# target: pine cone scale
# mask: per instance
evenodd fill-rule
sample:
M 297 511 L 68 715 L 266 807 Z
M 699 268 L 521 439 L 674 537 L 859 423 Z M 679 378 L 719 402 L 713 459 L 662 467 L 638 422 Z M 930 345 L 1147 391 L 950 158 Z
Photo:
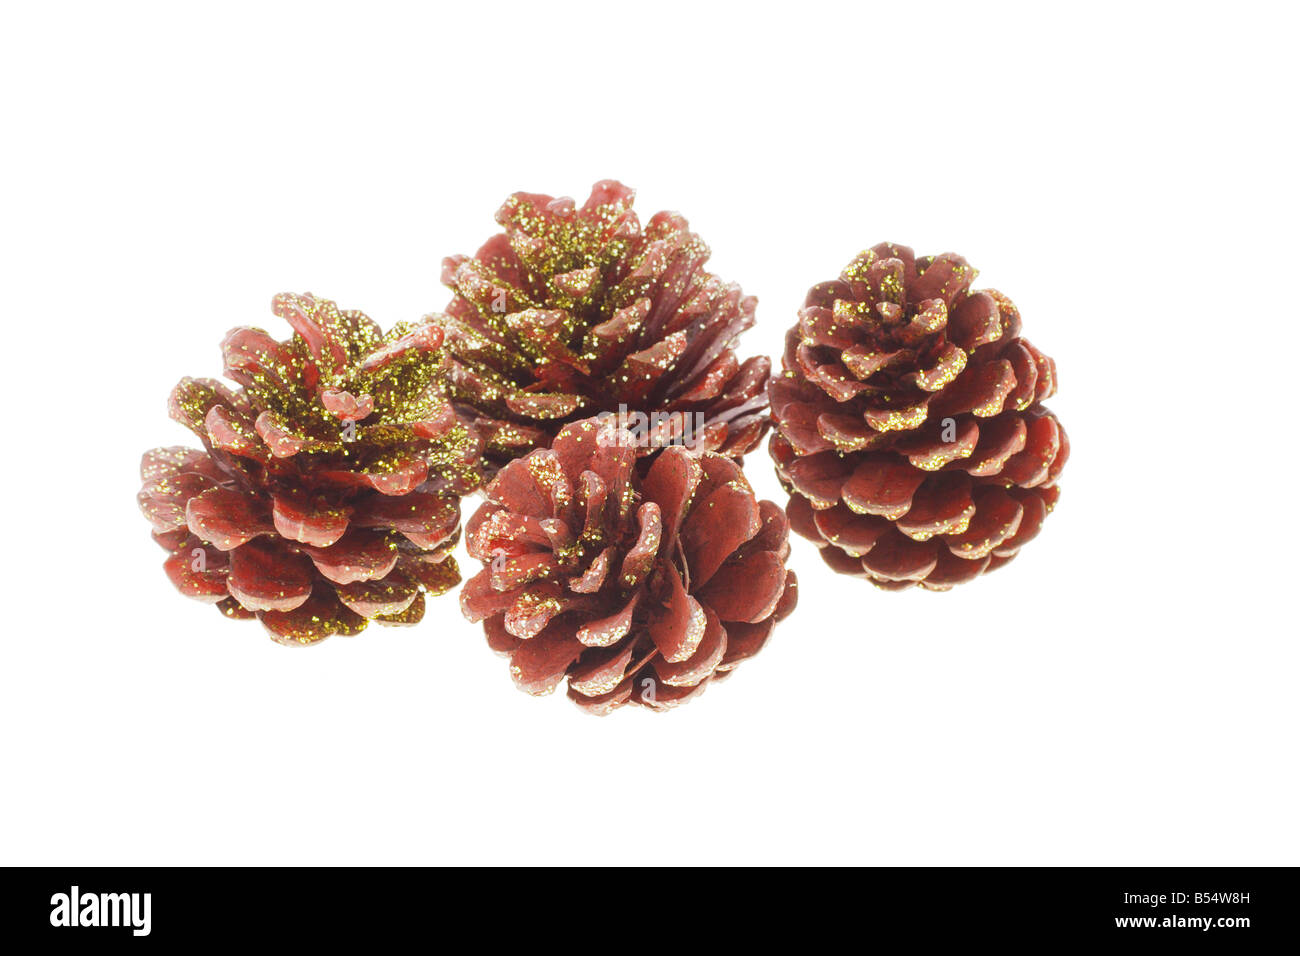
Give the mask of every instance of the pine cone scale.
M 294 553 L 271 542 L 259 539 L 251 541 L 231 551 L 229 559 L 230 569 L 227 584 L 230 593 L 242 606 L 251 611 L 289 611 L 305 603 L 313 591 L 313 578 L 310 561 L 303 555 Z

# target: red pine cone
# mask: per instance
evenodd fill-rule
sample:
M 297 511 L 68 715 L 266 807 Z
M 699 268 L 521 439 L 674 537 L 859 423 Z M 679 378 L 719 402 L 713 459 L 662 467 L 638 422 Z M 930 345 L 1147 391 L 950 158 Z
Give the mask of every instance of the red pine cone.
M 857 257 L 838 278 L 812 287 L 796 326 L 787 333 L 783 375 L 772 380 L 769 390 L 775 429 L 769 447 L 790 497 L 788 514 L 793 529 L 817 543 L 826 561 L 838 571 L 863 576 L 887 590 L 913 586 L 943 591 L 1009 562 L 1036 533 L 1059 495 L 1056 483 L 1070 451 L 1065 431 L 1041 402 L 1056 391 L 1056 364 L 1020 337 L 1021 317 L 1011 301 L 995 290 L 970 291 L 977 270 L 953 253 L 916 259 L 910 248 L 882 243 Z
M 490 647 L 508 657 L 518 687 L 533 694 L 548 694 L 567 678 L 569 697 L 590 712 L 603 714 L 629 702 L 663 710 L 685 702 L 762 648 L 776 623 L 792 611 L 798 597 L 795 574 L 787 569 L 788 525 L 781 508 L 769 501 L 758 501 L 735 462 L 715 452 L 695 456 L 680 446 L 666 448 L 638 473 L 637 454 L 608 423 L 590 419 L 562 427 L 550 449 L 533 451 L 503 467 L 486 489 L 488 500 L 467 524 L 467 549 L 488 565 L 461 589 L 462 609 L 471 621 L 484 621 Z
M 446 312 L 454 397 L 486 416 L 478 425 L 489 457 L 503 463 L 533 447 L 545 447 L 564 423 L 623 408 L 646 437 L 648 450 L 677 442 L 739 458 L 758 445 L 767 426 L 766 387 L 771 361 L 763 356 L 739 362 L 734 349 L 736 336 L 753 325 L 756 300 L 703 269 L 711 251 L 678 214 L 660 211 L 643 228 L 632 206 L 635 191 L 614 181 L 602 181 L 580 208 L 570 199 L 523 193 L 512 194 L 495 216 L 505 231 L 491 238 L 473 257 L 455 256 L 444 259 L 442 281 L 456 293 Z
M 158 448 L 144 454 L 139 502 L 160 544 L 171 553 L 163 567 L 177 588 L 188 596 L 214 603 L 230 618 L 258 617 L 281 644 L 311 644 L 334 634 L 355 635 L 372 619 L 387 624 L 415 624 L 424 614 L 424 594 L 439 595 L 460 582 L 451 552 L 459 536 L 459 496 L 479 485 L 478 439 L 439 392 L 441 329 L 429 322 L 400 325 L 387 335 L 367 316 L 309 296 L 280 295 L 273 308 L 297 333 L 280 343 L 258 328 L 236 327 L 223 342 L 226 376 L 243 386 L 233 391 L 214 379 L 182 379 L 170 397 L 170 414 L 199 437 L 205 449 Z

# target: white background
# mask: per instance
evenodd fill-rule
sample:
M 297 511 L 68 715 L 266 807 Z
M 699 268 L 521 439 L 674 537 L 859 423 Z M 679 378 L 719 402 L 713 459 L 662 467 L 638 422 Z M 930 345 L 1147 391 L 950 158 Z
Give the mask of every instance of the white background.
M 0 24 L 4 409 L 4 625 L 0 677 L 0 861 L 43 864 L 482 863 L 1297 864 L 1296 470 L 1296 13 L 1283 5 L 790 5 L 467 3 L 449 6 L 6 4 Z M 561 699 L 524 696 L 450 596 L 420 625 L 294 651 L 173 592 L 134 501 L 140 452 L 191 438 L 166 417 L 165 396 L 179 376 L 220 374 L 219 339 L 235 324 L 287 331 L 268 311 L 273 292 L 313 290 L 389 324 L 446 306 L 438 263 L 487 239 L 497 205 L 516 188 L 579 197 L 606 176 L 635 185 L 642 219 L 663 207 L 681 210 L 713 247 L 712 269 L 759 297 L 758 321 L 740 352 L 775 354 L 806 289 L 879 240 L 963 254 L 1022 308 L 1027 337 L 1058 360 L 1063 390 L 1051 403 L 1074 442 L 1060 506 L 1015 564 L 952 593 L 885 593 L 831 574 L 802 539 L 793 546 L 803 599 L 763 654 L 684 709 L 662 716 L 631 709 L 595 720 Z M 764 450 L 747 467 L 764 496 L 780 495 Z

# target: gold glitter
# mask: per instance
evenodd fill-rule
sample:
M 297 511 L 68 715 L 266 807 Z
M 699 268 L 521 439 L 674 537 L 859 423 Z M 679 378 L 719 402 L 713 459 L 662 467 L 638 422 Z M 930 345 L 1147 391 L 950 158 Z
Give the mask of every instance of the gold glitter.
M 864 413 L 864 417 L 868 424 L 877 431 L 882 432 L 908 430 L 916 428 L 926 420 L 928 413 L 928 406 L 923 403 L 913 407 L 890 410 L 867 409 Z
M 967 353 L 955 345 L 949 343 L 932 368 L 917 372 L 916 383 L 919 388 L 929 392 L 939 391 L 956 379 L 967 364 Z
M 841 273 L 841 277 L 844 281 L 869 283 L 871 274 L 871 269 L 878 257 L 874 251 L 866 250 L 858 254 Z

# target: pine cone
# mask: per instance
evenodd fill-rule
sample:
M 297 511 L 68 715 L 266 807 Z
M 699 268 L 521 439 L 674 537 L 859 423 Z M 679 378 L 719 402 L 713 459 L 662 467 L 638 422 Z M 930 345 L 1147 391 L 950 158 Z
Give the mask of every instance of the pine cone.
M 599 182 L 580 209 L 572 199 L 522 193 L 511 195 L 495 217 L 506 230 L 490 239 L 473 258 L 454 256 L 443 261 L 442 282 L 456 293 L 448 308 L 448 345 L 455 358 L 451 379 L 455 398 L 484 414 L 479 424 L 488 457 L 501 464 L 534 447 L 545 447 L 563 424 L 600 413 L 625 413 L 649 452 L 673 442 L 738 458 L 758 445 L 767 424 L 766 386 L 771 362 L 765 356 L 738 361 L 734 347 L 738 334 L 753 325 L 756 300 L 703 269 L 711 251 L 679 214 L 660 212 L 643 229 L 632 207 L 634 191 L 614 181 Z
M 1056 364 L 1020 337 L 1021 317 L 1010 300 L 995 290 L 969 291 L 977 271 L 953 253 L 916 259 L 910 248 L 885 243 L 859 255 L 837 279 L 812 287 L 796 326 L 787 333 L 783 373 L 769 388 L 775 428 L 769 447 L 790 497 L 788 513 L 792 528 L 822 547 L 823 558 L 838 571 L 865 576 L 884 589 L 900 589 L 916 584 L 943 591 L 1009 562 L 1036 533 L 1059 497 L 1056 483 L 1069 453 L 1068 439 L 1057 418 L 1040 403 L 1056 391 Z
M 549 450 L 535 450 L 503 467 L 487 488 L 487 499 L 467 525 L 467 549 L 488 565 L 461 589 L 462 609 L 471 621 L 484 621 L 490 647 L 510 657 L 514 679 L 521 689 L 534 694 L 551 693 L 567 676 L 569 697 L 587 710 L 601 715 L 629 702 L 664 710 L 688 700 L 762 648 L 776 623 L 792 611 L 797 599 L 796 577 L 785 565 L 789 549 L 787 520 L 778 505 L 757 499 L 735 462 L 719 454 L 692 455 L 679 445 L 665 449 L 639 472 L 629 437 L 608 423 L 590 419 L 563 427 Z
M 183 378 L 170 397 L 170 414 L 199 437 L 205 449 L 158 448 L 144 454 L 139 501 L 159 543 L 171 553 L 163 566 L 176 587 L 187 596 L 214 603 L 230 618 L 258 617 L 281 644 L 311 644 L 334 634 L 355 635 L 372 619 L 387 624 L 415 624 L 424 614 L 424 594 L 439 595 L 460 581 L 451 551 L 459 536 L 459 496 L 480 484 L 477 438 L 439 391 L 441 329 L 429 322 L 400 325 L 387 335 L 367 316 L 309 296 L 281 295 L 274 300 L 274 312 L 292 325 L 296 335 L 280 343 L 258 328 L 237 327 L 224 340 L 225 375 L 243 386 L 235 391 L 215 380 Z

